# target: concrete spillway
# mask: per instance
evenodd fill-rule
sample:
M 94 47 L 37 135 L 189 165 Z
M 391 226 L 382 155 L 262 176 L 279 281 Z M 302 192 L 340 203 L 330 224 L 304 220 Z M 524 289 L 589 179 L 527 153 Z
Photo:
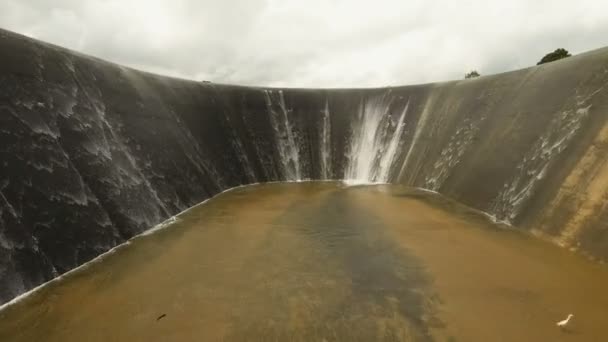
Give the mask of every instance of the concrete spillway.
M 604 48 L 545 65 L 476 79 L 424 85 L 371 89 L 272 89 L 212 84 L 164 77 L 134 70 L 0 30 L 0 303 L 87 261 L 168 218 L 230 187 L 259 182 L 316 179 L 344 179 L 354 183 L 377 182 L 397 183 L 436 191 L 517 227 L 600 260 L 608 259 L 608 235 L 605 200 L 608 189 L 608 49 Z
M 48 283 L 0 311 L 0 342 L 132 341 L 335 341 L 362 342 L 465 341 L 572 342 L 605 341 L 608 331 L 605 320 L 608 315 L 608 274 L 604 267 L 531 236 L 508 229 L 499 229 L 481 214 L 436 194 L 392 184 L 351 186 L 338 182 L 312 182 L 259 184 L 232 189 L 177 216 L 166 228 L 135 238 L 90 263 Z M 570 311 L 576 315 L 567 335 L 553 324 Z

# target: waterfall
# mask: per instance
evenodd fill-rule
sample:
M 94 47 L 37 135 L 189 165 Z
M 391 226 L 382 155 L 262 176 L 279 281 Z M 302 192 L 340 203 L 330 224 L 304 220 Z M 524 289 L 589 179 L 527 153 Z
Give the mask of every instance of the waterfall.
M 280 156 L 284 176 L 286 180 L 302 180 L 301 172 L 299 148 L 293 128 L 289 121 L 289 111 L 286 106 L 282 90 L 275 91 L 269 90 L 264 90 L 265 98 L 271 123 L 275 134 L 277 148 Z
M 540 183 L 545 177 L 549 168 L 553 165 L 558 157 L 572 142 L 588 117 L 591 106 L 584 101 L 579 101 L 576 108 L 570 108 L 557 113 L 517 166 L 512 178 L 505 184 L 502 190 L 495 199 L 489 212 L 499 221 L 504 221 L 510 224 L 515 220 L 531 199 Z
M 321 126 L 320 141 L 320 153 L 321 179 L 331 179 L 333 176 L 332 164 L 331 155 L 331 128 L 329 112 L 329 104 L 326 98 L 325 106 L 323 110 L 321 111 L 323 115 L 322 120 Z
M 380 182 L 389 182 L 389 173 L 394 162 L 399 145 L 405 125 L 404 120 L 407 114 L 409 106 L 409 99 L 401 114 L 396 128 L 392 136 L 388 147 L 381 157 L 380 162 L 378 176 Z
M 388 96 L 389 92 L 383 95 L 370 98 L 365 98 L 361 101 L 357 117 L 354 123 L 347 160 L 348 165 L 345 170 L 345 180 L 350 183 L 385 183 L 389 181 L 390 171 L 395 159 L 405 126 L 404 120 L 409 107 L 409 101 L 402 110 L 398 121 L 395 125 L 390 109 L 393 98 Z

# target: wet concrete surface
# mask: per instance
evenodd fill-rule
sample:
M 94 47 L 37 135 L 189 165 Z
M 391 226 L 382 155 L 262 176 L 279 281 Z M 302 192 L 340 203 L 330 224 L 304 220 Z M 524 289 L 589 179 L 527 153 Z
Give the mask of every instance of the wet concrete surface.
M 608 269 L 532 236 L 491 224 L 481 215 L 435 195 L 397 186 L 380 185 L 347 187 L 339 182 L 256 185 L 232 190 L 182 214 L 174 224 L 151 235 L 140 237 L 99 260 L 43 287 L 21 301 L 0 311 L 0 341 L 397 341 L 604 341 L 608 336 L 605 320 L 608 315 Z M 569 313 L 575 314 L 571 327 L 564 332 L 554 325 Z

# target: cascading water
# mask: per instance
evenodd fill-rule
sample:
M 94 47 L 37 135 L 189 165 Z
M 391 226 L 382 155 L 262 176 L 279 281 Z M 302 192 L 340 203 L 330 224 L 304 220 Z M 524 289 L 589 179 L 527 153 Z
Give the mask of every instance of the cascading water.
M 409 101 L 404 107 L 396 125 L 390 112 L 392 100 L 389 92 L 383 95 L 362 99 L 351 139 L 348 155 L 348 164 L 345 170 L 345 182 L 357 184 L 364 183 L 385 183 L 389 181 L 390 173 L 404 130 L 405 125 L 404 120 L 409 107 Z
M 409 100 L 405 106 L 401 114 L 395 130 L 390 140 L 388 147 L 384 152 L 380 160 L 379 171 L 378 177 L 380 182 L 388 182 L 389 178 L 389 173 L 395 159 L 399 144 L 401 140 L 402 135 L 405 125 L 404 120 L 407 114 L 409 106 Z
M 322 179 L 331 179 L 333 174 L 332 166 L 331 153 L 331 129 L 329 109 L 329 105 L 327 100 L 326 100 L 324 109 L 321 111 L 323 116 L 321 127 L 320 138 L 320 155 L 321 175 Z
M 277 148 L 280 155 L 285 180 L 296 181 L 302 179 L 301 173 L 299 148 L 293 128 L 289 121 L 289 111 L 286 106 L 282 90 L 275 91 L 269 90 L 264 90 L 266 103 L 277 142 Z
M 490 212 L 498 221 L 503 221 L 511 224 L 525 206 L 536 190 L 541 180 L 545 178 L 548 168 L 569 145 L 573 141 L 584 122 L 589 116 L 590 105 L 584 100 L 577 103 L 577 107 L 558 112 L 549 124 L 547 129 L 536 141 L 517 166 L 513 177 L 504 186 L 491 207 Z

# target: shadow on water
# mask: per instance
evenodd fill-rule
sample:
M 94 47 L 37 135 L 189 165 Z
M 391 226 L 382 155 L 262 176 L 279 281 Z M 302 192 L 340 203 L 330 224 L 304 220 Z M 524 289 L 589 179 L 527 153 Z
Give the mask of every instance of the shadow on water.
M 254 306 L 234 318 L 233 327 L 229 340 L 245 340 L 255 338 L 281 340 L 324 341 L 432 341 L 431 328 L 439 328 L 443 325 L 435 315 L 437 296 L 433 294 L 430 278 L 421 261 L 393 242 L 384 232 L 385 228 L 381 220 L 369 211 L 357 204 L 347 192 L 352 190 L 338 188 L 321 199 L 313 195 L 296 202 L 285 214 L 277 218 L 266 240 L 259 248 L 246 269 L 252 269 L 252 287 L 256 287 L 260 298 L 265 298 L 266 302 L 257 304 L 270 309 Z M 272 279 L 270 284 L 259 284 L 267 279 Z
M 167 229 L 133 240 L 131 244 L 43 288 L 0 313 L 0 341 L 218 341 L 456 341 L 605 341 L 608 300 L 605 289 L 608 283 L 605 267 L 511 229 L 487 228 L 490 224 L 486 217 L 428 192 L 380 185 L 372 187 L 347 187 L 337 183 L 268 184 L 233 190 L 183 214 Z M 577 314 L 568 331 L 559 330 L 555 324 L 569 313 Z

